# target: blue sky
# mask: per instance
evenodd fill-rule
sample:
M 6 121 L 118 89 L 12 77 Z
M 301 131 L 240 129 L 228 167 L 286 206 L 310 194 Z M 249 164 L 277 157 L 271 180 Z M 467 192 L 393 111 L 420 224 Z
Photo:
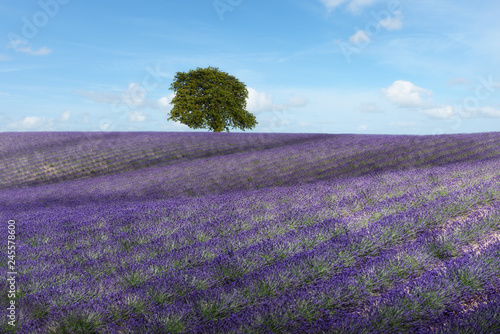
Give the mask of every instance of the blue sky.
M 176 72 L 211 66 L 233 75 L 246 84 L 249 91 L 247 110 L 253 113 L 259 124 L 251 132 L 414 134 L 431 134 L 500 131 L 500 5 L 499 1 L 405 0 L 259 0 L 119 1 L 42 0 L 38 1 L 1 1 L 0 9 L 0 131 L 195 131 L 182 124 L 167 120 L 172 94 L 169 88 Z

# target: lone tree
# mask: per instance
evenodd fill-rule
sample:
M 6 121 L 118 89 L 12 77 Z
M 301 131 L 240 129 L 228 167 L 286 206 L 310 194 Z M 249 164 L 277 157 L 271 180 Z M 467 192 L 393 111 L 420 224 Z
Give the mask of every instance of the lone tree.
M 229 127 L 238 128 L 244 131 L 247 128 L 252 129 L 257 123 L 255 116 L 246 110 L 246 100 L 248 96 L 248 91 L 244 83 L 240 82 L 237 78 L 219 70 L 216 66 L 215 67 L 199 68 L 185 72 L 177 72 L 171 85 L 170 89 L 175 92 L 175 96 L 171 102 L 173 106 L 168 119 L 180 122 L 194 129 L 201 128 L 207 128 L 211 131 L 218 132 L 225 130 L 229 133 Z

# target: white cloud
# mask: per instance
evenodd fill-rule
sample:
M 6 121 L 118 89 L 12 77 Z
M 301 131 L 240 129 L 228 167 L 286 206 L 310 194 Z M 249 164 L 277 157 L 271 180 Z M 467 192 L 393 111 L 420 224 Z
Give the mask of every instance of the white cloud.
M 45 120 L 44 118 L 36 117 L 25 117 L 21 122 L 22 126 L 26 128 L 32 128 L 41 125 Z
M 5 55 L 1 54 L 0 55 L 0 61 L 6 61 L 11 59 Z
M 175 92 L 171 93 L 167 96 L 160 98 L 157 102 L 159 109 L 161 109 L 170 110 L 172 107 L 172 105 L 170 104 L 172 100 L 175 96 Z
M 156 100 L 150 100 L 146 98 L 147 91 L 141 86 L 135 83 L 130 83 L 127 89 L 121 94 L 105 92 L 79 91 L 79 94 L 97 103 L 110 104 L 117 106 L 127 106 L 132 111 L 147 108 L 163 110 L 170 110 L 172 107 L 171 102 L 176 93 L 171 93 L 167 96 L 162 97 Z M 265 92 L 259 92 L 252 88 L 248 87 L 247 110 L 253 113 L 269 111 L 283 111 L 290 108 L 304 107 L 308 104 L 308 100 L 304 97 L 300 96 L 293 96 L 284 104 L 275 104 L 273 96 Z
M 142 106 L 145 102 L 146 98 L 146 90 L 141 86 L 135 83 L 130 83 L 128 89 L 122 94 L 121 98 L 122 102 L 131 107 L 137 107 Z
M 171 101 L 171 100 L 168 99 L 168 97 L 163 97 L 158 100 L 158 105 L 162 106 L 160 107 L 166 107 L 164 108 L 168 107 Z
M 395 11 L 390 13 L 386 10 L 377 13 L 372 11 L 372 15 L 375 20 L 367 23 L 364 30 L 357 28 L 356 32 L 349 37 L 350 44 L 354 44 L 356 47 L 349 46 L 340 40 L 336 40 L 336 43 L 339 44 L 340 48 L 349 63 L 350 61 L 350 56 L 354 53 L 359 53 L 361 48 L 366 47 L 380 31 L 380 27 L 389 31 L 401 29 L 403 25 L 402 20 L 402 15 L 400 11 Z M 373 1 L 369 0 L 360 0 L 351 2 L 350 7 L 355 6 L 353 11 L 359 11 L 360 6 L 370 5 Z M 375 25 L 376 31 L 367 28 L 374 25 Z
M 429 97 L 432 95 L 432 91 L 417 86 L 410 82 L 400 80 L 394 82 L 390 87 L 382 89 L 382 93 L 394 104 L 403 108 L 417 108 L 419 112 L 427 115 L 433 118 L 440 119 L 449 119 L 457 117 L 466 118 L 472 117 L 483 118 L 491 117 L 495 118 L 500 117 L 500 109 L 492 107 L 464 108 L 464 105 L 455 105 L 454 107 L 450 105 L 433 105 Z M 468 79 L 457 78 L 450 81 L 449 85 L 464 84 L 468 83 Z
M 19 121 L 11 123 L 6 127 L 13 130 L 25 131 L 42 130 L 52 130 L 52 119 L 48 119 L 43 117 L 28 116 Z
M 419 111 L 423 113 L 435 118 L 445 119 L 453 117 L 456 113 L 455 112 L 451 106 L 442 106 L 444 107 L 439 107 L 427 109 L 423 109 Z
M 67 110 L 62 112 L 59 116 L 53 117 L 49 117 L 27 116 L 23 118 L 16 118 L 16 119 L 9 117 L 5 119 L 5 124 L 7 124 L 5 130 L 18 131 L 54 131 L 62 129 L 67 129 L 68 125 L 70 127 L 74 124 L 82 124 L 86 122 L 79 122 L 78 120 L 74 120 L 73 123 L 69 122 L 71 118 L 71 110 Z M 10 120 L 10 124 L 6 123 Z
M 248 111 L 253 112 L 259 112 L 264 111 L 273 110 L 275 107 L 273 103 L 273 96 L 268 94 L 264 92 L 259 92 L 252 88 L 249 87 L 247 88 L 248 92 L 247 107 Z
M 500 109 L 496 109 L 491 107 L 484 107 L 478 109 L 479 113 L 483 115 L 483 116 L 492 117 L 500 117 Z
M 361 125 L 356 129 L 359 131 L 366 131 L 368 128 L 368 126 L 364 124 L 362 125 Z
M 139 111 L 135 111 L 128 114 L 130 123 L 131 122 L 143 122 L 146 120 L 146 116 L 143 112 Z
M 349 11 L 353 12 L 354 13 L 359 13 L 363 8 L 372 4 L 376 1 L 374 0 L 352 0 L 348 6 Z
M 308 101 L 305 97 L 298 96 L 294 96 L 290 98 L 286 104 L 274 104 L 274 96 L 265 92 L 260 92 L 248 86 L 247 110 L 252 113 L 256 113 L 268 111 L 283 111 L 290 108 L 303 107 L 307 105 Z
M 49 54 L 53 51 L 45 46 L 35 51 L 29 46 L 27 42 L 19 40 L 13 40 L 15 41 L 11 41 L 8 45 L 7 48 L 11 48 L 15 50 L 17 52 L 23 53 L 40 56 L 43 55 L 47 55 Z
M 104 119 L 99 122 L 99 129 L 102 131 L 109 131 L 114 130 L 114 126 L 112 122 L 108 119 Z
M 69 121 L 69 120 L 71 116 L 71 111 L 67 110 L 68 111 L 64 111 L 61 115 L 58 120 L 60 122 L 65 122 Z
M 402 28 L 402 24 L 401 17 L 402 19 L 401 13 L 402 12 L 398 11 L 396 13 L 395 11 L 395 16 L 390 16 L 378 22 L 380 26 L 390 31 L 394 30 L 398 30 Z
M 188 128 L 188 126 L 180 122 L 176 121 L 174 121 L 173 124 L 175 127 L 180 128 Z
M 426 102 L 424 99 L 425 96 L 430 96 L 432 93 L 432 91 L 419 87 L 408 81 L 398 80 L 393 83 L 392 85 L 387 88 L 382 89 L 382 93 L 393 103 L 401 107 L 410 108 L 415 107 L 419 107 L 423 106 Z
M 350 37 L 349 39 L 351 43 L 356 44 L 360 44 L 369 43 L 371 40 L 367 33 L 366 32 L 362 30 L 357 30 L 356 33 L 351 36 Z
M 173 93 L 170 94 L 157 100 L 151 100 L 147 99 L 147 90 L 142 86 L 136 83 L 130 83 L 127 89 L 120 93 L 85 91 L 78 91 L 79 94 L 95 102 L 105 104 L 110 104 L 116 106 L 127 106 L 130 110 L 145 109 L 143 108 L 160 109 L 164 110 L 171 108 L 170 103 L 174 95 Z

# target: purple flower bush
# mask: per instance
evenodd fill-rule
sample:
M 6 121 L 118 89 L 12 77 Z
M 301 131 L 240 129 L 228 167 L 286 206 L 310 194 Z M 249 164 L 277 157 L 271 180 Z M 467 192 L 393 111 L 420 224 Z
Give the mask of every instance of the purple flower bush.
M 455 333 L 490 333 L 499 332 L 500 246 L 500 133 L 429 136 L 335 135 L 321 134 L 155 133 L 0 133 L 0 221 L 16 220 L 17 228 L 16 264 L 17 268 L 16 327 L 10 326 L 2 315 L 0 331 L 7 333 Z M 0 305 L 6 311 L 8 285 L 4 282 Z M 7 272 L 6 255 L 0 261 Z

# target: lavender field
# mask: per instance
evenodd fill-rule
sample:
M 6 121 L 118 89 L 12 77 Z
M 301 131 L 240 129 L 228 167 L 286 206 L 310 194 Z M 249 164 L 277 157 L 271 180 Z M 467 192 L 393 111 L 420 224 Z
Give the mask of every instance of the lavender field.
M 4 333 L 500 333 L 500 133 L 427 136 L 338 135 L 330 134 L 187 133 L 57 133 L 0 133 L 0 216 L 3 226 L 1 267 L 7 272 L 7 220 L 16 221 L 16 327 L 7 324 L 8 284 L 4 281 L 0 304 L 4 312 L 0 321 L 0 332 Z

